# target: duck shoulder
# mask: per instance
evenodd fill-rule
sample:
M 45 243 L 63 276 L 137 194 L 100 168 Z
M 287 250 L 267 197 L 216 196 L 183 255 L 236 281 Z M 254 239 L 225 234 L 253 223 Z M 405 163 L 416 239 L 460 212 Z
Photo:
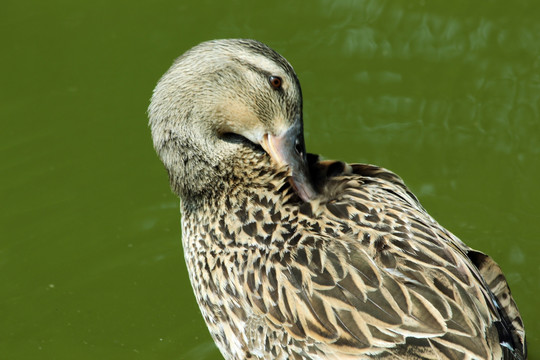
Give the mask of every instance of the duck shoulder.
M 300 205 L 296 220 L 297 231 L 283 243 L 287 256 L 262 262 L 265 273 L 255 277 L 268 280 L 259 284 L 247 283 L 244 287 L 257 316 L 261 316 L 271 328 L 285 332 L 300 350 L 340 358 L 364 358 L 386 356 L 404 359 L 461 358 L 501 359 L 524 358 L 522 349 L 515 350 L 515 342 L 523 339 L 514 335 L 521 322 L 507 285 L 498 266 L 483 253 L 472 260 L 467 255 L 471 250 L 431 218 L 398 176 L 387 170 L 376 166 L 329 161 L 311 161 L 312 177 L 322 195 L 317 200 Z M 512 351 L 500 346 L 501 325 L 509 335 Z M 483 279 L 484 272 L 494 271 L 499 275 Z M 505 302 L 497 301 L 497 295 L 505 296 Z M 510 321 L 501 321 L 505 315 Z

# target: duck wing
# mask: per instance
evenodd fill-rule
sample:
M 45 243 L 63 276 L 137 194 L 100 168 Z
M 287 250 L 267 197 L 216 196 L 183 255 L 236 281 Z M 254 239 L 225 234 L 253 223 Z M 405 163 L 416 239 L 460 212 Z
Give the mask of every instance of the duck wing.
M 525 359 L 523 326 L 518 312 L 500 268 L 483 253 L 474 252 L 430 217 L 398 176 L 387 170 L 370 165 L 312 161 L 312 172 L 315 183 L 322 195 L 320 199 L 300 205 L 298 215 L 298 229 L 296 234 L 284 243 L 290 254 L 287 261 L 275 261 L 263 277 L 268 283 L 244 287 L 251 291 L 248 295 L 272 328 L 288 333 L 291 345 L 325 358 L 364 358 L 372 356 L 406 359 Z

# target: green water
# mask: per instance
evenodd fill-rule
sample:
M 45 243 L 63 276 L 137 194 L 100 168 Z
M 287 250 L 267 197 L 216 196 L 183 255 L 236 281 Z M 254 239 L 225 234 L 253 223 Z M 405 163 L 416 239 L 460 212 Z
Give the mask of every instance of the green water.
M 526 324 L 531 360 L 540 356 L 540 313 L 538 309 L 540 286 L 539 238 L 540 113 L 540 1 L 359 1 L 267 2 L 254 7 L 239 1 L 17 1 L 7 0 L 0 11 L 1 68 L 0 105 L 0 359 L 220 359 L 200 315 L 189 284 L 181 250 L 178 201 L 169 190 L 166 174 L 152 148 L 145 111 L 154 85 L 176 56 L 199 42 L 213 38 L 250 37 L 267 43 L 291 60 L 303 85 L 307 149 L 332 158 L 382 165 L 400 174 L 435 218 L 471 246 L 489 253 L 504 269 Z

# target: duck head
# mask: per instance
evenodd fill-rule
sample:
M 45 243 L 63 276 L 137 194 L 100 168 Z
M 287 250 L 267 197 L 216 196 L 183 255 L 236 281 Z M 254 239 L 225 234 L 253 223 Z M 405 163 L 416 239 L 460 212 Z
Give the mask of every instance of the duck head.
M 288 167 L 291 181 L 298 194 L 306 202 L 316 195 L 311 184 L 303 136 L 302 99 L 300 85 L 292 66 L 278 53 L 258 41 L 238 39 L 234 40 L 217 40 L 205 42 L 193 48 L 177 59 L 161 79 L 154 91 L 149 109 L 150 124 L 154 146 L 169 173 L 172 189 L 183 198 L 203 192 L 205 186 L 215 186 L 216 177 L 222 176 L 220 168 L 234 157 L 239 155 L 239 148 L 248 143 L 263 147 L 277 167 Z

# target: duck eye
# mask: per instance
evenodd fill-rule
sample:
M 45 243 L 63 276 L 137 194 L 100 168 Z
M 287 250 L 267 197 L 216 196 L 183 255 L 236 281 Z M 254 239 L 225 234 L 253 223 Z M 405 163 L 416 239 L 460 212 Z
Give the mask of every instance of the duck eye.
M 280 89 L 282 84 L 282 80 L 281 77 L 275 76 L 270 76 L 269 78 L 269 82 L 272 87 L 277 90 L 278 89 Z

